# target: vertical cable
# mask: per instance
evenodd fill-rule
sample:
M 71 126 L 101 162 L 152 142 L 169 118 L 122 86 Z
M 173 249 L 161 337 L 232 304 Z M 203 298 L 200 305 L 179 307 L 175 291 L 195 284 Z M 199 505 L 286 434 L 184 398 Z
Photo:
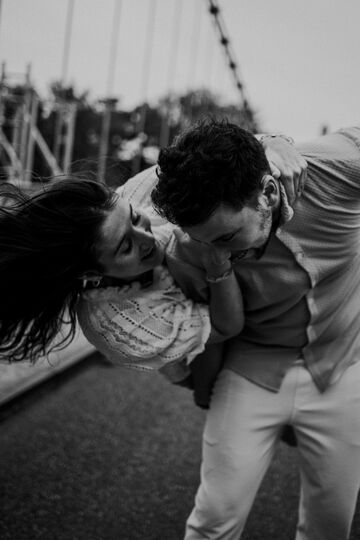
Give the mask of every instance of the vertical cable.
M 157 0 L 153 0 L 149 5 L 147 29 L 145 43 L 145 48 L 142 69 L 141 96 L 140 99 L 143 105 L 140 119 L 137 130 L 139 134 L 144 131 L 146 116 L 146 109 L 144 106 L 148 97 L 148 89 L 151 70 L 151 63 L 153 48 L 154 29 L 157 4 Z
M 181 24 L 182 6 L 182 0 L 175 0 L 173 22 L 172 27 L 173 31 L 172 36 L 172 43 L 168 66 L 168 85 L 167 83 L 169 99 L 171 100 L 171 94 L 177 66 L 178 52 L 179 40 Z M 168 145 L 170 132 L 169 115 L 165 113 L 162 117 L 160 139 L 160 146 L 163 147 Z
M 2 5 L 2 0 L 0 0 L 0 31 L 1 29 L 1 19 Z
M 185 103 L 182 113 L 182 122 L 183 128 L 186 128 L 188 124 L 192 122 L 193 118 L 193 111 L 194 93 L 196 89 L 196 77 L 199 54 L 199 46 L 202 29 L 202 24 L 203 18 L 201 15 L 202 5 L 202 1 L 196 1 L 192 3 L 195 6 L 193 19 L 193 24 L 190 42 L 189 67 L 188 74 L 187 93 L 189 94 L 189 98 Z
M 74 6 L 75 0 L 68 0 L 65 28 L 65 33 L 64 40 L 62 61 L 61 76 L 61 84 L 63 87 L 66 83 L 68 75 L 68 69 L 70 53 L 70 49 L 72 33 L 73 18 L 74 10 Z
M 101 130 L 99 152 L 98 171 L 97 173 L 98 181 L 105 182 L 106 176 L 106 161 L 108 150 L 109 137 L 111 124 L 111 114 L 117 101 L 111 97 L 113 91 L 115 70 L 117 55 L 119 30 L 120 26 L 120 19 L 122 0 L 114 0 L 114 12 L 110 48 L 107 83 L 106 88 L 107 93 L 106 97 L 103 101 L 104 107 Z
M 201 2 L 195 0 L 194 5 L 196 6 L 196 10 L 194 15 L 192 33 L 189 62 L 188 83 L 188 90 L 193 89 L 195 86 L 194 82 L 197 70 L 198 56 L 199 48 L 199 44 L 202 27 L 202 22 L 201 11 L 202 7 Z
M 118 41 L 120 25 L 120 17 L 122 4 L 122 0 L 115 0 L 113 22 L 111 42 L 110 53 L 108 68 L 108 74 L 106 90 L 106 94 L 109 98 L 112 95 L 113 91 L 115 75 L 115 69 L 117 57 L 118 45 Z
M 63 49 L 60 84 L 60 90 L 66 86 L 68 75 L 68 70 L 70 54 L 70 50 L 72 31 L 74 8 L 75 0 L 68 0 L 67 6 Z M 56 117 L 54 135 L 54 157 L 58 163 L 60 159 L 60 153 L 62 141 L 62 135 L 64 123 L 63 121 L 64 111 L 65 108 L 61 96 L 58 106 Z
M 145 42 L 145 48 L 142 69 L 141 96 L 140 98 L 141 102 L 141 107 L 136 129 L 136 133 L 139 135 L 143 133 L 145 128 L 147 109 L 147 98 L 150 74 L 151 63 L 153 48 L 154 29 L 157 4 L 157 0 L 153 0 L 149 4 L 147 28 Z M 140 169 L 142 153 L 142 147 L 139 153 L 134 156 L 132 164 L 132 175 L 136 174 Z

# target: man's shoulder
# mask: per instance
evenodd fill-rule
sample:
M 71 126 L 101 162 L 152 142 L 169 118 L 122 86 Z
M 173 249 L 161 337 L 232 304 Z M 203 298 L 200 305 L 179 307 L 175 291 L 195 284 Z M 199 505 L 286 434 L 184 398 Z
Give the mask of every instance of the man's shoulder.
M 359 199 L 360 181 L 360 127 L 345 128 L 321 137 L 309 142 L 299 144 L 297 147 L 308 163 L 308 178 L 304 192 L 313 192 L 315 203 L 318 198 L 328 203 L 340 204 L 352 204 Z
M 347 159 L 351 161 L 360 159 L 360 127 L 356 127 L 343 128 L 337 131 L 323 135 L 311 140 L 297 143 L 296 147 L 305 158 L 311 158 L 316 160 L 333 162 L 340 161 L 346 164 Z

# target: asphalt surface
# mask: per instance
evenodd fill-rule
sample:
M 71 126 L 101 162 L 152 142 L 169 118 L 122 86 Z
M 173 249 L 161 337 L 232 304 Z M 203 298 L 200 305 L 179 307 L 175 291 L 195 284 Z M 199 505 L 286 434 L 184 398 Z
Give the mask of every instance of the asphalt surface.
M 110 367 L 98 354 L 94 354 L 79 365 L 54 378 L 0 409 L 0 540 L 182 540 L 185 519 L 191 510 L 199 476 L 201 432 L 205 413 L 193 405 L 190 391 L 169 384 L 159 376 L 132 372 Z M 294 538 L 298 498 L 298 479 L 296 451 L 281 444 L 277 456 L 262 485 L 249 518 L 243 540 L 289 540 Z M 351 540 L 360 539 L 360 509 L 359 504 L 354 521 Z

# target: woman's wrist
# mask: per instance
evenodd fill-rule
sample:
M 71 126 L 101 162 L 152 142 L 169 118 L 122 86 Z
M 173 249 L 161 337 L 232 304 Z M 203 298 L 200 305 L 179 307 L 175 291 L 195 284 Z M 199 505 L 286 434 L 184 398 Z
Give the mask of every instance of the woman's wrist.
M 208 276 L 211 280 L 215 280 L 222 277 L 230 271 L 232 267 L 231 256 L 230 252 L 228 252 L 222 249 L 207 246 L 203 260 L 204 268 L 207 278 Z

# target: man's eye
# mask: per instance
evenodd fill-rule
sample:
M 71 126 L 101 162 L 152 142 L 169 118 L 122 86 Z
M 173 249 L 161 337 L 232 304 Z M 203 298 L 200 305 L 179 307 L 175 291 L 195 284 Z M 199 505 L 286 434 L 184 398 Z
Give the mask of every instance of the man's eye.
M 221 242 L 227 242 L 231 240 L 232 240 L 235 235 L 236 234 L 229 234 L 231 235 L 223 236 L 220 241 Z
M 132 243 L 130 239 L 129 239 L 125 241 L 122 247 L 121 254 L 126 254 L 130 252 L 132 248 Z

